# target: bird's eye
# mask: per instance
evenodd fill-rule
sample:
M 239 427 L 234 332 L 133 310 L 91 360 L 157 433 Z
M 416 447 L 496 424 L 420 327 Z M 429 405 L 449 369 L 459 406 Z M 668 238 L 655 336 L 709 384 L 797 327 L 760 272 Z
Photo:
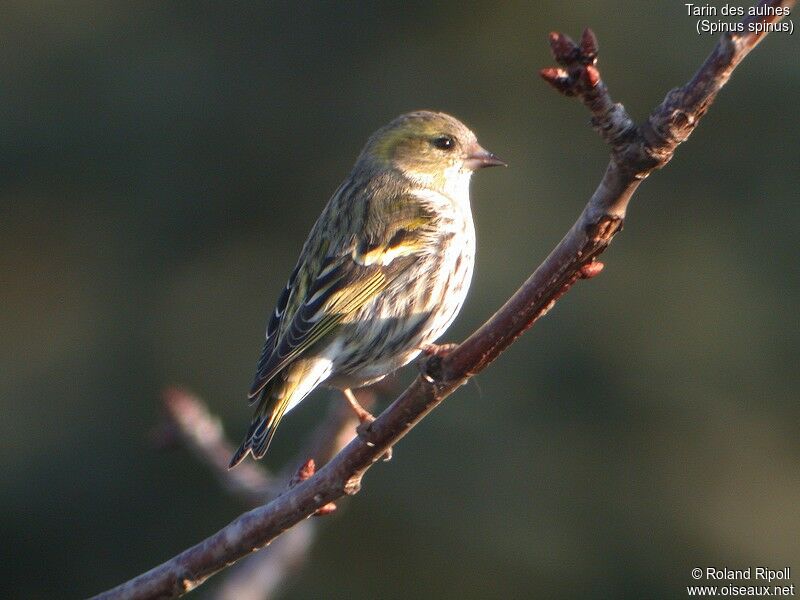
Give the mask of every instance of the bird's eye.
M 431 143 L 435 147 L 439 149 L 448 151 L 453 149 L 455 145 L 455 140 L 450 136 L 446 135 L 442 135 L 433 139 Z

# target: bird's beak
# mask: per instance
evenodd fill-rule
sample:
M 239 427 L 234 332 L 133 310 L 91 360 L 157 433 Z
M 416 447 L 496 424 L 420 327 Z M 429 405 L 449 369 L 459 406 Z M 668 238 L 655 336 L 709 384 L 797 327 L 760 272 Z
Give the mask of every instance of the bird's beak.
M 497 166 L 507 166 L 507 164 L 495 154 L 486 150 L 476 143 L 475 142 L 465 161 L 466 168 L 473 171 L 486 167 Z

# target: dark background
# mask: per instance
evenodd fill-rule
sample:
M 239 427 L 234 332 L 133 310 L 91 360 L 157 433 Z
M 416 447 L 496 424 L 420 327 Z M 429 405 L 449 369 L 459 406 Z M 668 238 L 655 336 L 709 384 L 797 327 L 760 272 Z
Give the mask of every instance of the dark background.
M 682 2 L 358 3 L 339 4 L 98 2 L 50 3 L 5 2 L 0 23 L 0 405 L 0 596 L 27 598 L 79 597 L 98 592 L 159 563 L 225 525 L 242 509 L 186 451 L 156 452 L 147 435 L 158 419 L 158 392 L 166 383 L 183 383 L 205 398 L 237 443 L 251 415 L 245 401 L 268 314 L 322 205 L 344 177 L 369 133 L 403 111 L 430 107 L 457 115 L 512 167 L 480 173 L 472 184 L 479 253 L 471 295 L 448 339 L 461 340 L 509 296 L 567 230 L 598 182 L 608 155 L 579 103 L 559 97 L 535 75 L 550 59 L 545 34 L 554 28 L 576 34 L 591 24 L 600 38 L 602 72 L 615 97 L 638 119 L 695 71 L 717 38 L 697 35 Z M 800 567 L 800 437 L 798 433 L 798 185 L 800 61 L 796 35 L 774 34 L 745 61 L 686 147 L 636 195 L 625 230 L 609 249 L 603 276 L 576 289 L 486 372 L 451 398 L 397 447 L 394 461 L 369 471 L 362 493 L 327 523 L 311 557 L 282 597 L 601 598 L 683 598 L 692 567 Z M 284 422 L 266 464 L 278 468 L 322 415 L 328 392 L 317 392 Z M 214 579 L 193 596 L 208 597 Z

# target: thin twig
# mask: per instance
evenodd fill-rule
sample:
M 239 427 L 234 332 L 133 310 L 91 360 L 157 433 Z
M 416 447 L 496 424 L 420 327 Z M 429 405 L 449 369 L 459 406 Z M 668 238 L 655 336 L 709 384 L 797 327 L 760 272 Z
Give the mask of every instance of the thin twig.
M 551 37 L 554 54 L 564 72 L 552 69 L 542 75 L 559 90 L 581 98 L 593 114 L 593 122 L 611 146 L 611 159 L 602 180 L 575 224 L 536 271 L 494 316 L 449 354 L 428 358 L 424 377 L 420 377 L 358 437 L 314 475 L 267 504 L 242 515 L 215 534 L 159 566 L 97 597 L 102 599 L 177 597 L 197 586 L 214 573 L 266 544 L 328 503 L 360 489 L 362 476 L 382 455 L 447 396 L 488 365 L 552 306 L 578 279 L 595 276 L 600 268 L 594 261 L 621 228 L 629 200 L 642 181 L 655 169 L 664 166 L 672 157 L 678 144 L 686 140 L 741 60 L 765 36 L 745 29 L 745 33 L 726 33 L 689 83 L 669 93 L 644 124 L 636 127 L 622 107 L 613 103 L 596 67 L 597 44 L 591 31 L 585 34 L 581 45 L 570 44 L 564 36 Z M 764 0 L 759 5 L 794 7 L 794 0 Z M 779 20 L 768 16 L 762 22 Z
M 162 445 L 165 441 L 164 436 L 177 437 L 195 456 L 200 462 L 208 465 L 224 489 L 250 506 L 261 505 L 265 500 L 278 494 L 285 488 L 287 478 L 280 484 L 280 479 L 273 477 L 259 465 L 251 461 L 244 464 L 244 469 L 229 470 L 227 466 L 234 449 L 225 438 L 219 420 L 212 415 L 201 400 L 187 391 L 177 387 L 170 387 L 163 391 L 164 422 L 161 427 Z

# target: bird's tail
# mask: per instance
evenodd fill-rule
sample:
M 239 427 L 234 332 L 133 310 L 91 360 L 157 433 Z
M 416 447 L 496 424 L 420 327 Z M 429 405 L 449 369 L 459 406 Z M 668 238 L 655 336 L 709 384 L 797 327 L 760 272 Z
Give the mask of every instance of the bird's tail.
M 256 459 L 262 458 L 267 451 L 277 428 L 284 415 L 295 406 L 331 373 L 331 362 L 324 360 L 308 360 L 297 362 L 280 373 L 266 385 L 259 398 L 257 408 L 250 426 L 243 442 L 230 461 L 229 468 L 233 468 L 250 453 Z
M 274 436 L 277 428 L 287 409 L 291 395 L 285 388 L 285 385 L 268 385 L 261 393 L 257 408 L 244 440 L 230 461 L 229 469 L 234 467 L 238 464 L 250 453 L 256 459 L 260 459 L 265 455 Z

